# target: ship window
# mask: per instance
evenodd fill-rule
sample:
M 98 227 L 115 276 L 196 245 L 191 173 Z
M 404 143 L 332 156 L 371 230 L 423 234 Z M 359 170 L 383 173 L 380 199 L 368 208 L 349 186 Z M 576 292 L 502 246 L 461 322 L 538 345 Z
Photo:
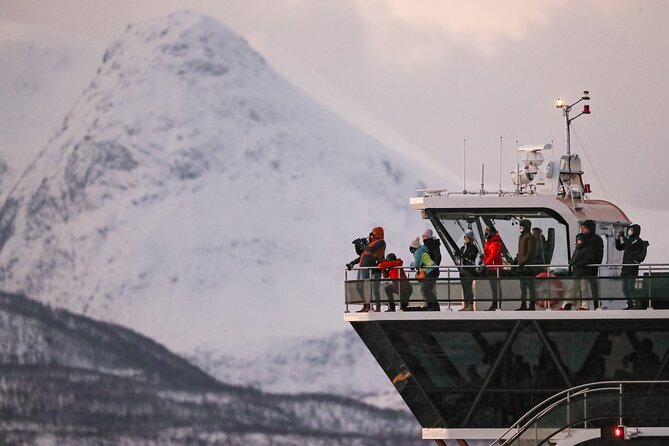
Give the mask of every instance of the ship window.
M 532 228 L 540 228 L 543 238 L 543 242 L 541 246 L 545 264 L 554 265 L 567 265 L 569 261 L 570 244 L 567 224 L 560 218 L 549 211 L 541 210 L 516 209 L 512 210 L 469 210 L 434 210 L 428 211 L 428 215 L 442 237 L 445 246 L 451 257 L 464 244 L 464 234 L 469 231 L 474 232 L 475 242 L 481 256 L 483 255 L 484 231 L 485 226 L 492 226 L 498 231 L 504 245 L 503 250 L 504 261 L 508 263 L 512 262 L 517 253 L 519 230 L 519 224 L 522 219 L 529 219 L 532 223 Z

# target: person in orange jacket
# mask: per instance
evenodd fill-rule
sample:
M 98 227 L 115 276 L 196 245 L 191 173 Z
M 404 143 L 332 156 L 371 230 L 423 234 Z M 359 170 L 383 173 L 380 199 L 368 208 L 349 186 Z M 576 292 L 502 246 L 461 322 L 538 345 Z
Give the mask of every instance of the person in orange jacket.
M 388 299 L 388 312 L 395 312 L 395 307 L 394 294 L 398 294 L 400 302 L 400 311 L 407 311 L 409 300 L 413 290 L 402 267 L 403 263 L 403 259 L 398 259 L 394 253 L 389 253 L 385 260 L 377 265 L 381 270 L 383 278 L 392 279 L 389 284 L 385 286 L 384 290 Z
M 357 287 L 359 294 L 364 298 L 364 284 L 363 280 L 367 280 L 371 277 L 374 281 L 372 288 L 376 304 L 374 311 L 380 311 L 380 291 L 381 269 L 371 267 L 377 267 L 377 263 L 383 260 L 385 255 L 386 244 L 384 240 L 384 231 L 382 227 L 374 227 L 369 235 L 368 243 L 360 245 L 360 257 L 348 263 L 347 266 L 349 270 L 356 264 L 366 269 L 358 270 L 358 275 L 357 279 L 360 280 Z M 370 309 L 370 303 L 365 303 L 359 312 L 368 312 Z M 356 245 L 356 250 L 358 249 L 358 245 Z

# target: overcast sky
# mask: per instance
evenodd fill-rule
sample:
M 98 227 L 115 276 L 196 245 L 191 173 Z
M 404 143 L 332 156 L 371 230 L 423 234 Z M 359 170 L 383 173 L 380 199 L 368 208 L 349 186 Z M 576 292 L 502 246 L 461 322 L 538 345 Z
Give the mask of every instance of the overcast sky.
M 108 44 L 130 23 L 162 16 L 179 9 L 193 9 L 212 15 L 248 39 L 278 71 L 339 114 L 397 150 L 410 154 L 417 147 L 441 159 L 461 182 L 463 139 L 467 139 L 468 185 L 474 189 L 479 181 L 480 162 L 485 161 L 490 190 L 498 184 L 500 136 L 504 138 L 504 183 L 510 186 L 507 172 L 514 168 L 516 141 L 521 144 L 555 142 L 557 156 L 564 148 L 564 119 L 553 103 L 559 95 L 575 101 L 584 89 L 590 90 L 592 113 L 573 122 L 572 151 L 590 157 L 602 185 L 598 181 L 586 159 L 587 181 L 591 183 L 596 196 L 614 201 L 664 210 L 669 182 L 665 172 L 669 164 L 669 126 L 667 108 L 669 97 L 669 2 L 661 0 L 513 0 L 501 1 L 399 0 L 288 0 L 182 1 L 0 0 L 0 17 L 78 33 Z

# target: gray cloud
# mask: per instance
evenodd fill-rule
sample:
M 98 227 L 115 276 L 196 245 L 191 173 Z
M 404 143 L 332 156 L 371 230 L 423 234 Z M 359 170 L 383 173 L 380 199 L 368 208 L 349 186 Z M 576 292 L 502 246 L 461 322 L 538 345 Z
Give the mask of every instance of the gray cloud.
M 667 119 L 669 46 L 666 39 L 669 5 L 653 0 L 635 0 L 613 4 L 604 0 L 577 1 L 567 0 L 523 1 L 479 3 L 480 9 L 458 3 L 427 0 L 411 3 L 414 10 L 403 9 L 407 3 L 393 0 L 307 1 L 303 0 L 197 1 L 94 2 L 67 0 L 48 2 L 0 0 L 0 9 L 6 18 L 36 22 L 109 40 L 129 23 L 187 8 L 211 14 L 245 36 L 283 73 L 318 99 L 386 142 L 405 140 L 404 152 L 416 145 L 444 162 L 455 172 L 461 172 L 463 138 L 468 139 L 470 178 L 476 178 L 480 162 L 487 162 L 487 172 L 497 172 L 499 136 L 505 137 L 504 172 L 513 169 L 516 144 L 554 142 L 561 149 L 564 139 L 564 120 L 552 104 L 558 95 L 575 100 L 584 88 L 592 91 L 592 115 L 575 120 L 574 151 L 580 152 L 579 139 L 584 145 L 611 200 L 637 203 L 648 208 L 664 206 L 665 168 L 669 160 Z M 588 177 L 597 195 L 602 192 L 592 174 Z M 497 174 L 491 174 L 490 183 L 497 184 Z

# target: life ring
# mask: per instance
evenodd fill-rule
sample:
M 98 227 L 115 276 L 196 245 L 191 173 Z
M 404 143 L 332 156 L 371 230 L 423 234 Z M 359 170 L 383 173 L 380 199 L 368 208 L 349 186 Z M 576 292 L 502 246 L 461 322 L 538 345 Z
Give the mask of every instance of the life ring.
M 554 273 L 541 272 L 535 277 L 540 278 L 545 278 L 549 277 L 553 279 L 549 280 L 540 280 L 536 281 L 536 305 L 542 308 L 547 308 L 556 309 L 560 307 L 565 295 L 564 288 L 561 282 Z

